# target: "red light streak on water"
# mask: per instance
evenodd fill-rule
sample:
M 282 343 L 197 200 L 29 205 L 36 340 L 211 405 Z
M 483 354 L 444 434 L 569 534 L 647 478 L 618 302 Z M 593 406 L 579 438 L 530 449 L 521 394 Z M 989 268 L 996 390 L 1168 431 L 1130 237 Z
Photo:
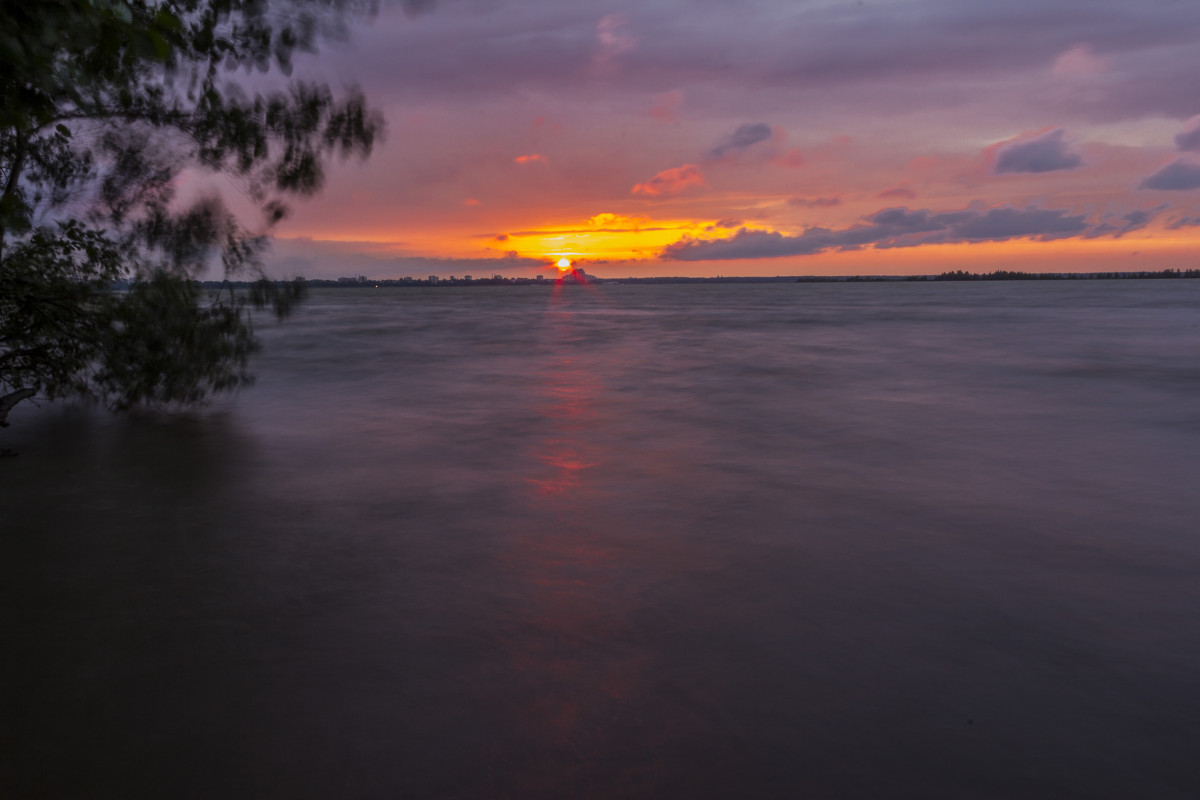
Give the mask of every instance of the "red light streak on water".
M 528 732 L 534 750 L 553 755 L 543 767 L 524 776 L 530 793 L 571 792 L 580 759 L 586 763 L 622 747 L 615 730 L 636 711 L 633 701 L 641 692 L 648 655 L 632 643 L 631 619 L 637 600 L 623 587 L 631 572 L 638 573 L 646 554 L 623 543 L 615 523 L 604 486 L 620 456 L 606 434 L 612 414 L 602 375 L 612 366 L 605 351 L 581 346 L 587 341 L 578 324 L 580 293 L 596 287 L 556 285 L 542 324 L 557 354 L 546 364 L 536 394 L 543 427 L 524 456 L 526 503 L 537 523 L 515 535 L 503 559 L 505 572 L 512 578 L 517 610 L 501 635 L 516 681 L 529 687 L 528 698 L 517 713 L 514 729 Z M 617 782 L 638 781 L 633 775 Z

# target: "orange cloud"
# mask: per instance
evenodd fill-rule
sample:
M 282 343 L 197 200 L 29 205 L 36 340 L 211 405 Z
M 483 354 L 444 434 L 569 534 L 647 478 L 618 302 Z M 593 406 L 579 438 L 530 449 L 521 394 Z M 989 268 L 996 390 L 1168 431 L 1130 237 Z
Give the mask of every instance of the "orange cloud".
M 534 152 L 533 154 L 521 155 L 514 158 L 514 162 L 518 164 L 547 163 L 547 159 L 542 155 Z
M 668 169 L 659 173 L 646 182 L 637 184 L 631 190 L 632 194 L 647 197 L 664 197 L 676 195 L 703 187 L 707 185 L 701 170 L 693 164 L 686 164 L 679 167 Z
M 731 220 L 701 220 L 681 218 L 660 219 L 630 216 L 614 213 L 598 213 L 582 222 L 570 224 L 547 225 L 527 230 L 508 231 L 503 240 L 496 236 L 495 241 L 508 241 L 507 247 L 517 247 L 522 254 L 556 259 L 560 257 L 610 260 L 651 259 L 665 247 L 679 240 L 681 236 L 698 237 L 717 228 L 727 228 L 741 224 Z

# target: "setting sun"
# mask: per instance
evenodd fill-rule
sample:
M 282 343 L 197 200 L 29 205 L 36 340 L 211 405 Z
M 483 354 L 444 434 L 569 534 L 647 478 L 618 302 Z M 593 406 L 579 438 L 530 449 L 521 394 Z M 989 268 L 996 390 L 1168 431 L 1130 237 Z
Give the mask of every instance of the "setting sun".
M 571 266 L 571 262 L 568 258 L 564 257 L 557 260 L 557 267 L 561 270 L 568 270 Z

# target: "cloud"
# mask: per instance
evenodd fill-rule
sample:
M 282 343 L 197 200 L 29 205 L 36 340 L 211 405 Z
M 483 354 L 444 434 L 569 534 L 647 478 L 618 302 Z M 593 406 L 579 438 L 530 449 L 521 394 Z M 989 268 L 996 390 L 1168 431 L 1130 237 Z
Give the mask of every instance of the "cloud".
M 725 137 L 708 152 L 708 159 L 716 160 L 729 156 L 736 156 L 744 152 L 754 145 L 771 138 L 773 133 L 770 125 L 763 123 L 741 124 L 733 133 Z
M 883 199 L 913 199 L 917 197 L 916 193 L 907 187 L 893 187 L 880 192 L 877 197 Z
M 1082 157 L 1070 151 L 1064 137 L 1064 130 L 1059 128 L 1033 139 L 1017 142 L 1000 150 L 993 168 L 994 174 L 1017 173 L 1043 173 L 1053 171 L 1076 169 L 1083 164 Z
M 1143 189 L 1175 191 L 1185 191 L 1200 188 L 1200 165 L 1182 160 L 1176 160 L 1141 181 L 1138 188 Z
M 733 237 L 713 240 L 684 239 L 665 248 L 661 255 L 665 259 L 683 261 L 766 258 L 812 254 L 831 249 L 850 250 L 869 245 L 879 249 L 940 243 L 998 241 L 1020 238 L 1032 238 L 1044 241 L 1081 235 L 1090 229 L 1084 215 L 1071 215 L 1065 210 L 1028 207 L 1002 206 L 985 210 L 974 208 L 952 211 L 909 210 L 903 207 L 885 209 L 867 218 L 864 224 L 838 230 L 815 227 L 793 237 L 777 232 L 741 228 Z
M 778 2 L 714 3 L 709 0 L 661 0 L 636 5 L 636 39 L 625 16 L 605 13 L 615 5 L 525 0 L 520 3 L 444 3 L 437 5 L 438 24 L 412 25 L 388 3 L 353 58 L 368 60 L 361 71 L 370 96 L 444 97 L 564 90 L 570 99 L 595 89 L 596 70 L 627 63 L 637 80 L 624 88 L 649 95 L 681 88 L 700 107 L 727 93 L 741 116 L 764 116 L 783 104 L 815 120 L 837 108 L 858 108 L 878 114 L 963 105 L 960 122 L 973 116 L 993 120 L 1032 111 L 1026 119 L 1042 119 L 1045 111 L 1076 112 L 1097 120 L 1135 119 L 1147 115 L 1183 117 L 1197 112 L 1192 76 L 1200 66 L 1200 48 L 1195 47 L 1200 5 L 1150 0 L 1134 8 L 1120 0 L 1056 0 L 1050 12 L 1046 0 L 1009 0 L 1003 3 L 965 3 L 960 0 L 916 0 L 869 4 L 805 3 L 801 12 Z M 1072 82 L 1100 67 L 1104 72 L 1078 92 Z M 1054 64 L 1064 92 L 1050 91 L 1047 71 Z M 433 9 L 432 0 L 408 0 L 410 11 Z
M 1173 138 L 1178 149 L 1182 151 L 1200 151 L 1200 118 L 1194 118 L 1191 124 Z
M 825 208 L 837 206 L 841 204 L 841 198 L 836 196 L 830 196 L 828 197 L 818 197 L 814 198 L 794 197 L 788 199 L 787 204 L 812 208 Z
M 1065 210 L 1040 209 L 1033 207 L 1022 209 L 1007 206 L 990 209 L 986 213 L 967 216 L 962 212 L 965 218 L 954 222 L 949 229 L 949 237 L 954 240 L 977 241 L 995 241 L 1017 238 L 1031 237 L 1044 241 L 1082 233 L 1087 227 L 1084 215 L 1068 215 Z
M 631 190 L 633 194 L 646 197 L 663 197 L 676 195 L 706 186 L 706 182 L 702 172 L 695 164 L 685 164 L 681 166 L 662 171 L 644 183 L 636 184 Z
M 1166 203 L 1150 209 L 1131 211 L 1123 215 L 1108 214 L 1100 224 L 1093 227 L 1085 234 L 1085 238 L 1095 238 L 1108 235 L 1118 239 L 1125 234 L 1145 227 L 1162 211 L 1169 207 Z
M 1166 226 L 1170 230 L 1176 230 L 1188 227 L 1196 227 L 1200 226 L 1200 216 L 1194 216 L 1190 217 L 1184 216 L 1173 220 Z
M 613 13 L 603 17 L 596 23 L 596 37 L 597 47 L 593 60 L 593 68 L 599 73 L 612 72 L 619 57 L 634 50 L 637 44 L 637 38 L 625 30 L 630 18 L 624 13 Z
M 557 235 L 565 235 L 603 233 L 640 233 L 677 230 L 678 226 L 619 226 L 615 225 L 604 227 L 597 226 L 584 228 L 551 228 L 514 231 L 507 235 L 513 237 L 545 237 L 550 234 Z
M 536 153 L 531 154 L 520 155 L 514 158 L 515 163 L 524 165 L 527 164 L 539 163 L 543 164 L 547 163 L 547 159 L 543 155 Z

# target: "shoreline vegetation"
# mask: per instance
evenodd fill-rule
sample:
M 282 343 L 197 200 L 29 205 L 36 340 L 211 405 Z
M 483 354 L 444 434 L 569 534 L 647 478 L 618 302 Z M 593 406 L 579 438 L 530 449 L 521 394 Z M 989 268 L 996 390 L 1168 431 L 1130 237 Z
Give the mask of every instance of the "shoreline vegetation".
M 931 275 L 770 276 L 732 276 L 694 277 L 678 276 L 599 278 L 589 275 L 585 281 L 538 277 L 532 278 L 494 276 L 490 278 L 452 277 L 369 279 L 364 276 L 334 279 L 296 279 L 308 288 L 389 288 L 463 286 L 549 286 L 578 283 L 639 284 L 782 283 L 929 282 L 964 281 L 1052 281 L 1075 280 L 1139 280 L 1200 278 L 1200 269 L 1167 269 L 1159 271 L 1148 271 L 1036 273 L 1002 270 L 986 273 L 976 273 L 960 270 Z M 250 288 L 254 282 L 205 281 L 200 283 L 205 289 Z

